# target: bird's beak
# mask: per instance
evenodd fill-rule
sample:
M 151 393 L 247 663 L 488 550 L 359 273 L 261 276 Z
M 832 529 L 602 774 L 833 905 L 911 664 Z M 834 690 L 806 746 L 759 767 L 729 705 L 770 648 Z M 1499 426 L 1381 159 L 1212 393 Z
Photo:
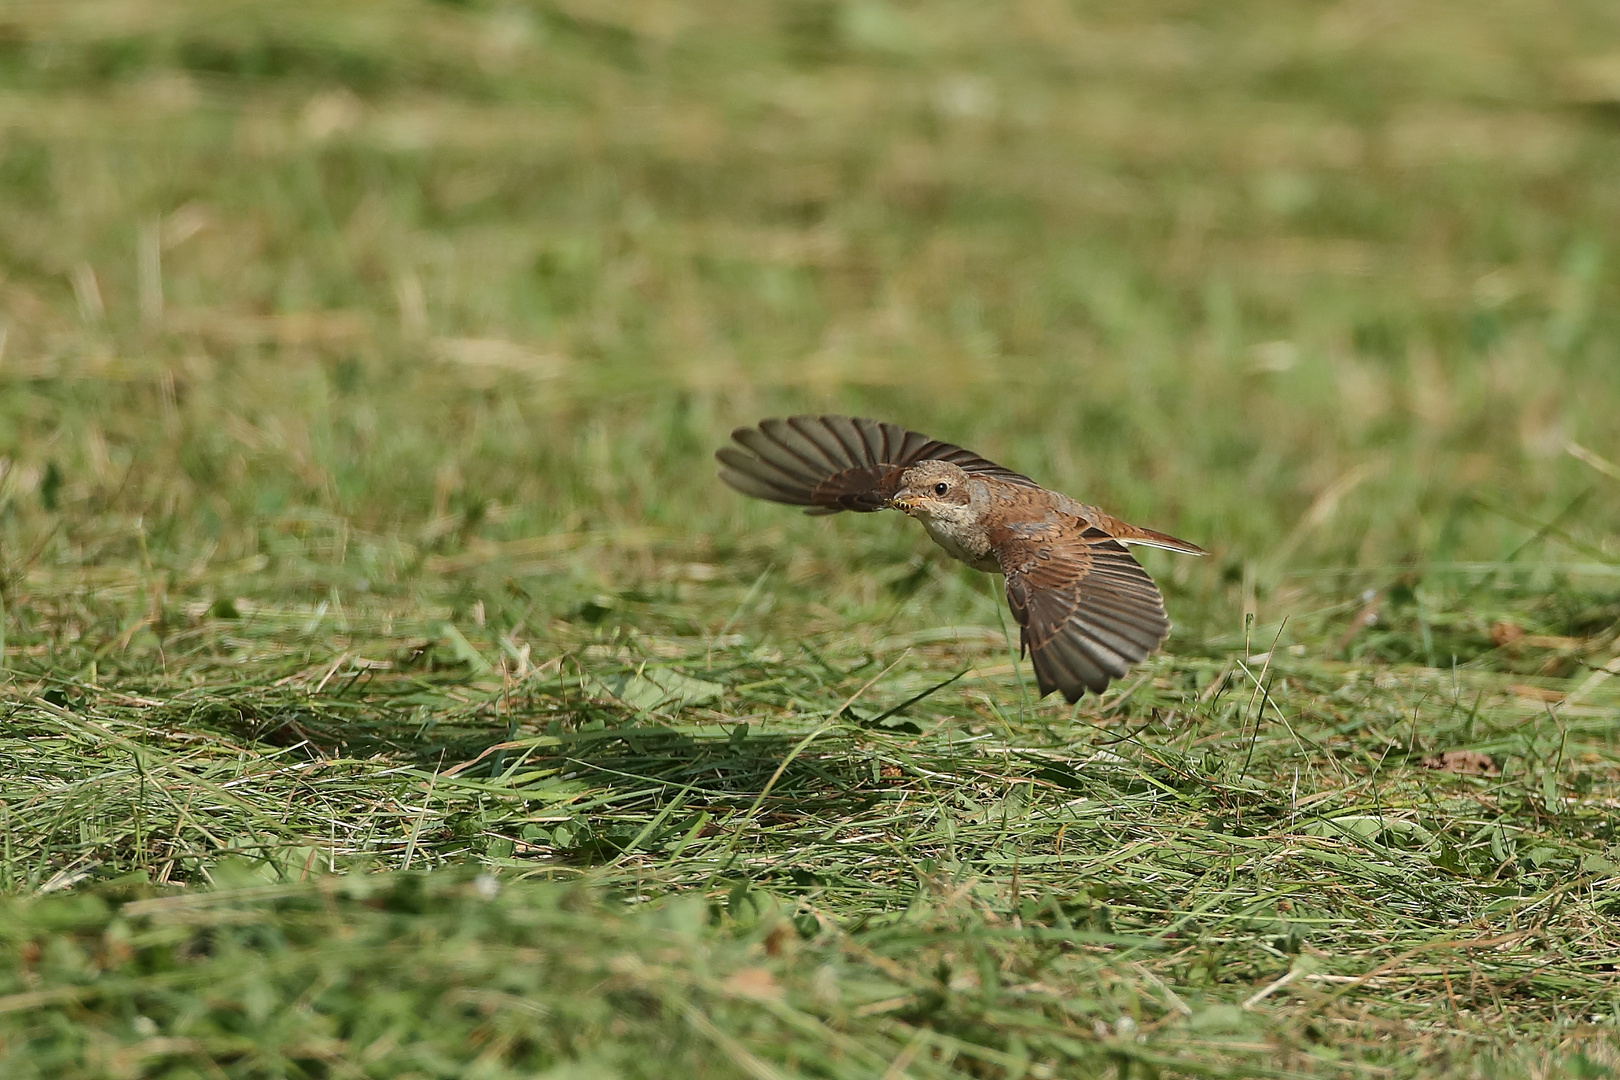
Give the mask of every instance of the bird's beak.
M 909 514 L 912 510 L 914 505 L 912 501 L 902 494 L 897 494 L 889 499 L 886 505 L 891 509 L 896 509 Z

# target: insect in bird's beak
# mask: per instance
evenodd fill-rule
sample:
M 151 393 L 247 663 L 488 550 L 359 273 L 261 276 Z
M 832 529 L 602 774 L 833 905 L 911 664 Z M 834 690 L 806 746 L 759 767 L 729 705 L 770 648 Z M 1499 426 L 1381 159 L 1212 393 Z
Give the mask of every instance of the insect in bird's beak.
M 889 499 L 887 503 L 888 508 L 900 510 L 909 514 L 913 508 L 913 502 L 902 494 L 897 494 Z

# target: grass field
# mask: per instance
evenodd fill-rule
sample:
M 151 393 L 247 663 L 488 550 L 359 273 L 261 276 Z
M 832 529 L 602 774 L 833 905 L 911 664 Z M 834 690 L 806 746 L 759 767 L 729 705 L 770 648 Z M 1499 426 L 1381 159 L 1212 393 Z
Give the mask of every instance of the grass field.
M 9 1078 L 720 1077 L 1614 1076 L 1620 1056 L 1620 252 L 1620 9 L 1598 0 L 1346 0 L 694 1 L 14 0 L 0 7 L 0 957 L 0 1073 Z M 961 443 L 1067 492 L 1210 549 L 1201 561 L 1145 552 L 1176 625 L 1164 651 L 1098 700 L 1037 702 L 995 579 L 953 565 L 896 515 L 812 519 L 723 489 L 710 456 L 733 426 L 793 410 L 874 414 Z

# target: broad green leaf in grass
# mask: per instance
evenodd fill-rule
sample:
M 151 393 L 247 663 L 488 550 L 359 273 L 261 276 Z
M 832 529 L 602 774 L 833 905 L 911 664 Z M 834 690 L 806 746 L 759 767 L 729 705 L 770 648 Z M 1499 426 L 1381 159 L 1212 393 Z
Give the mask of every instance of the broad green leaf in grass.
M 1417 823 L 1385 815 L 1345 815 L 1337 817 L 1317 820 L 1306 823 L 1303 830 L 1306 835 L 1322 837 L 1351 837 L 1363 840 L 1384 841 L 1390 836 L 1400 837 L 1406 846 L 1427 846 L 1435 840 L 1433 833 Z
M 650 711 L 707 703 L 718 697 L 726 688 L 721 684 L 688 676 L 671 668 L 656 668 L 649 666 L 636 671 L 629 671 L 596 679 L 597 685 L 608 694 L 639 711 Z

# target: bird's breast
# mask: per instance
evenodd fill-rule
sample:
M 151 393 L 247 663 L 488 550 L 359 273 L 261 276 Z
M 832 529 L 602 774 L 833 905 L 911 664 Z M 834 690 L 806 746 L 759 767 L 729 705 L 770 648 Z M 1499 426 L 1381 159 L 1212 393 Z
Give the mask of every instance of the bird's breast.
M 1000 567 L 987 542 L 983 544 L 975 543 L 971 536 L 963 535 L 949 523 L 926 517 L 919 517 L 931 538 L 952 557 L 982 571 L 989 572 L 998 572 Z

